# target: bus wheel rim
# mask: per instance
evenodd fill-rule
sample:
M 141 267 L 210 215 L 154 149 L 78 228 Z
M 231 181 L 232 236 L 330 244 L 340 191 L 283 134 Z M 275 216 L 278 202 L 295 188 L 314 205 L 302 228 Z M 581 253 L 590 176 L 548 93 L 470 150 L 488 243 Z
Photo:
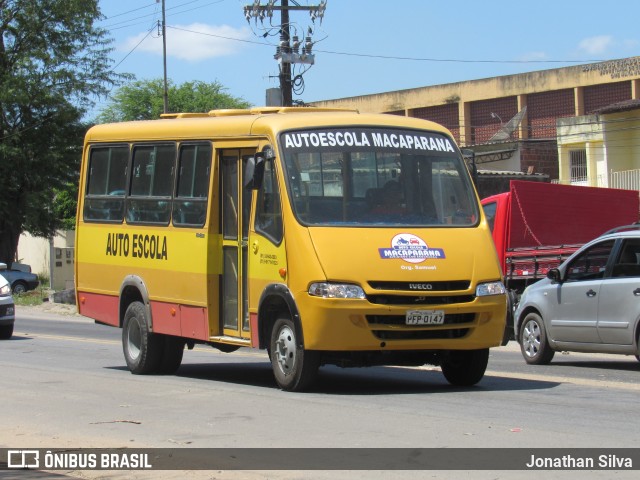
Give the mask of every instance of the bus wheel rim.
M 127 330 L 127 348 L 129 352 L 130 357 L 135 360 L 140 355 L 141 341 L 141 333 L 140 329 L 136 323 L 132 321 L 129 324 Z
M 280 330 L 275 346 L 275 353 L 276 361 L 281 371 L 286 375 L 292 374 L 296 359 L 296 354 L 295 337 L 293 331 L 288 326 L 284 326 Z

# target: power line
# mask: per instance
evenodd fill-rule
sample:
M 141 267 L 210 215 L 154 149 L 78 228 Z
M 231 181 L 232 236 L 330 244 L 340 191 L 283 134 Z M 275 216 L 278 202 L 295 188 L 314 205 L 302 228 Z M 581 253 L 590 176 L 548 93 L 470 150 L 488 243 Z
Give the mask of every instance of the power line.
M 158 15 L 158 11 L 155 12 L 129 19 L 123 20 L 119 22 L 108 25 L 103 25 L 103 28 L 110 30 L 117 30 L 142 24 L 141 19 L 154 18 Z M 167 15 L 170 16 L 174 16 L 178 15 L 224 2 L 226 0 L 217 0 L 198 6 L 184 10 L 178 11 L 174 11 L 191 4 L 196 3 L 203 0 L 193 0 L 166 9 Z M 152 4 L 109 17 L 104 20 L 107 20 L 158 5 L 155 2 Z
M 148 8 L 152 6 L 156 6 L 158 2 L 153 2 L 153 3 L 140 7 L 117 14 L 113 15 L 109 17 L 105 17 L 105 20 L 110 20 L 114 18 L 118 17 L 142 10 Z
M 209 33 L 205 32 L 201 32 L 193 30 L 180 27 L 173 26 L 171 25 L 167 25 L 167 28 L 170 29 L 206 36 L 214 37 L 229 40 L 245 43 L 255 44 L 265 46 L 273 47 L 274 45 L 262 42 L 255 41 L 243 39 L 216 34 Z
M 316 49 L 316 52 L 338 55 L 391 60 L 417 61 L 426 62 L 468 63 L 485 63 L 510 64 L 552 63 L 556 64 L 571 63 L 579 64 L 584 63 L 598 63 L 607 61 L 608 60 L 596 59 L 570 60 L 507 60 L 485 59 L 474 60 L 466 59 L 428 58 L 382 55 L 324 50 Z
M 137 49 L 137 48 L 151 33 L 156 27 L 155 25 L 151 27 L 144 37 L 122 58 L 112 69 L 113 72 L 121 63 L 123 63 L 126 58 Z
M 470 63 L 520 64 L 535 64 L 542 63 L 555 64 L 572 63 L 576 64 L 589 63 L 599 63 L 611 61 L 613 59 L 593 59 L 571 60 L 511 60 L 479 59 L 475 60 L 467 59 L 453 59 L 408 57 L 384 55 L 367 54 L 326 50 L 314 49 L 317 52 L 335 55 L 351 56 L 367 58 L 375 58 L 387 60 L 419 61 L 426 62 Z M 246 43 L 250 43 L 263 46 L 273 47 L 272 43 L 256 41 L 252 41 L 229 36 L 218 35 L 194 30 L 180 28 L 167 25 L 167 28 L 186 31 L 190 33 L 207 36 L 222 38 L 228 40 Z

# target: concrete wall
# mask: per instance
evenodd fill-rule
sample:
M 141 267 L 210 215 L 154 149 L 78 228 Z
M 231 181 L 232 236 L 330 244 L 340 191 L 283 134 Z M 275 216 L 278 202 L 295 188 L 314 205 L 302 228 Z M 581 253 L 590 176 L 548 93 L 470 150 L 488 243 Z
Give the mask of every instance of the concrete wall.
M 611 173 L 640 170 L 640 108 L 620 112 L 561 119 L 557 120 L 559 168 L 559 179 L 561 183 L 570 183 L 569 158 L 571 149 L 585 149 L 587 154 L 588 186 L 613 187 L 610 180 Z
M 570 184 L 570 150 L 586 149 L 587 165 L 588 186 L 608 186 L 607 175 L 608 170 L 604 144 L 604 135 L 597 115 L 587 115 L 560 119 L 557 122 L 557 134 L 559 169 L 559 183 Z
M 31 265 L 32 272 L 49 278 L 52 283 L 53 289 L 57 291 L 72 288 L 74 284 L 74 260 L 75 230 L 60 231 L 53 239 L 53 244 L 48 239 L 40 237 L 34 237 L 27 233 L 22 234 L 19 241 L 17 255 L 20 262 Z M 53 251 L 53 263 L 50 262 L 52 249 Z
M 622 171 L 640 169 L 640 109 L 635 110 L 601 115 L 602 127 L 607 148 L 607 161 L 609 170 L 618 171 Z

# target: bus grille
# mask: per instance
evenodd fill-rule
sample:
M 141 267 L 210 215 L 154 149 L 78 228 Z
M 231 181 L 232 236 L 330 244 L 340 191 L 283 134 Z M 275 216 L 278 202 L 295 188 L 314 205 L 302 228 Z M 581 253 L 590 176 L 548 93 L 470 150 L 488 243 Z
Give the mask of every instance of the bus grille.
M 461 291 L 468 290 L 470 286 L 470 281 L 466 280 L 455 280 L 451 281 L 417 282 L 378 281 L 369 281 L 368 283 L 370 287 L 376 290 L 384 290 L 407 291 L 413 292 L 436 291 L 446 292 L 449 291 Z
M 469 331 L 468 327 L 461 329 L 439 330 L 426 330 L 404 331 L 392 330 L 394 331 L 382 330 L 375 330 L 372 332 L 377 339 L 384 340 L 413 340 L 436 339 L 455 339 L 464 337 Z
M 429 326 L 429 325 L 410 326 L 406 325 L 406 315 L 367 315 L 366 318 L 369 326 L 374 327 L 378 325 L 383 326 L 403 326 L 409 329 L 436 327 L 441 327 L 442 325 Z M 443 325 L 456 325 L 473 322 L 475 318 L 475 313 L 464 313 L 462 314 L 446 314 Z
M 406 317 L 403 315 L 367 315 L 366 319 L 375 337 L 381 340 L 413 340 L 436 339 L 452 339 L 461 338 L 468 334 L 470 328 L 463 328 L 474 322 L 475 318 L 475 313 L 465 313 L 463 314 L 446 314 L 444 325 L 427 326 L 429 325 L 411 326 L 406 326 Z M 448 326 L 452 328 L 441 328 Z
M 388 305 L 440 305 L 460 303 L 467 303 L 475 301 L 475 295 L 457 295 L 435 296 L 398 295 L 381 295 L 375 294 L 373 295 L 367 295 L 367 299 L 370 303 Z

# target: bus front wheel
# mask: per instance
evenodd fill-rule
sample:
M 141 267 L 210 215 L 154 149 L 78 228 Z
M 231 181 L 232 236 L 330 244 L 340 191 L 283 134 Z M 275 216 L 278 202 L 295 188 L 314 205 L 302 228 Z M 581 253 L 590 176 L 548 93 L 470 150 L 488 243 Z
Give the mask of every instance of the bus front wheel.
M 489 349 L 469 350 L 455 350 L 449 351 L 441 363 L 441 369 L 445 377 L 449 383 L 455 386 L 472 386 L 479 382 L 483 377 L 488 364 L 489 353 Z
M 320 357 L 318 352 L 306 350 L 298 344 L 295 332 L 295 326 L 291 318 L 283 317 L 277 319 L 272 329 L 269 349 L 273 372 L 278 385 L 285 391 L 302 391 L 313 382 L 317 375 L 320 362 Z
M 156 373 L 160 367 L 163 355 L 163 340 L 161 336 L 156 335 L 149 331 L 146 315 L 146 311 L 144 305 L 140 302 L 133 302 L 128 307 L 124 317 L 122 338 L 125 360 L 130 371 L 134 374 L 145 374 Z
M 13 333 L 14 327 L 13 323 L 12 325 L 4 325 L 0 326 L 0 340 L 7 340 L 11 338 Z

